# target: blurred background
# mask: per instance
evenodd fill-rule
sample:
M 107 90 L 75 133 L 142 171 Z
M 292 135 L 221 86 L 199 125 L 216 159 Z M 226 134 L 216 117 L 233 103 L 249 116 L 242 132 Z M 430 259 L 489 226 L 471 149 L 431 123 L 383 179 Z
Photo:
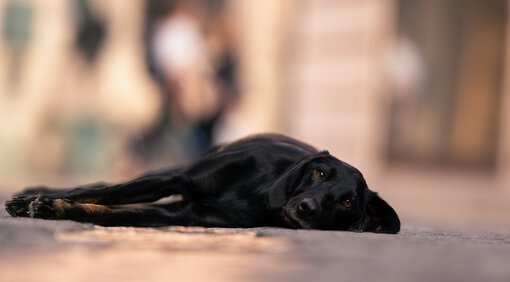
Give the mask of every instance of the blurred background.
M 391 203 L 402 217 L 403 224 L 445 226 L 493 230 L 510 228 L 510 81 L 508 0 L 324 0 L 258 0 L 131 0 L 128 5 L 123 0 L 48 0 L 44 1 L 2 0 L 0 4 L 0 194 L 4 199 L 26 186 L 41 184 L 63 187 L 103 180 L 112 182 L 126 180 L 149 170 L 185 163 L 198 156 L 212 144 L 236 139 L 252 133 L 275 132 L 288 134 L 329 152 L 361 169 L 371 187 Z

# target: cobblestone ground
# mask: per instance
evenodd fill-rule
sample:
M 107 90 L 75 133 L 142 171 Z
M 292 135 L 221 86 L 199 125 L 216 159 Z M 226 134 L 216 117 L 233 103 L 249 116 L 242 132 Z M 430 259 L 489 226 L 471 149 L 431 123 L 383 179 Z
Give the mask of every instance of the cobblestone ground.
M 16 281 L 199 281 L 405 281 L 506 281 L 510 281 L 510 233 L 472 232 L 405 226 L 399 235 L 384 235 L 363 233 L 293 230 L 270 228 L 238 229 L 169 227 L 165 228 L 107 228 L 65 221 L 48 221 L 7 217 L 2 205 L 0 216 L 0 280 L 5 282 Z

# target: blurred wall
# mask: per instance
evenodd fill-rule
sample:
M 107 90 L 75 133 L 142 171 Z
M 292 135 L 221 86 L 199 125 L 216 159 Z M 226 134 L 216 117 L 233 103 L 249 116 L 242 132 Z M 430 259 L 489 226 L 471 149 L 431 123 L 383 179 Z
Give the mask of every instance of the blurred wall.
M 242 99 L 228 116 L 223 127 L 218 131 L 218 140 L 231 140 L 250 134 L 263 132 L 284 131 L 283 117 L 288 104 L 287 97 L 282 94 L 286 91 L 283 84 L 288 75 L 285 64 L 289 49 L 287 40 L 288 30 L 288 21 L 292 11 L 293 1 L 285 0 L 281 1 L 231 1 L 238 33 L 239 47 L 239 54 L 242 60 L 240 74 Z
M 368 171 L 382 160 L 380 153 L 385 138 L 384 125 L 386 121 L 385 112 L 384 63 L 382 59 L 393 32 L 395 11 L 393 1 L 298 1 L 292 6 L 293 12 L 287 24 L 288 31 L 285 58 L 285 98 L 286 112 L 281 116 L 289 133 L 307 140 L 343 159 L 354 163 Z
M 77 27 L 79 20 L 79 1 L 64 1 L 54 0 L 39 2 L 8 0 L 0 5 L 0 27 L 2 31 L 0 46 L 0 108 L 2 115 L 0 122 L 0 175 L 4 185 L 20 183 L 28 184 L 41 179 L 64 179 L 68 176 L 87 178 L 91 176 L 104 177 L 111 174 L 113 168 L 129 162 L 124 156 L 126 138 L 148 126 L 155 118 L 159 104 L 156 87 L 146 71 L 141 41 L 143 1 L 135 1 L 126 6 L 120 1 L 88 1 L 90 7 L 108 26 L 108 34 L 101 43 L 101 52 L 92 60 L 77 48 Z M 18 39 L 21 33 L 24 40 Z
M 285 112 L 281 116 L 286 131 L 312 143 L 361 168 L 371 186 L 385 195 L 404 213 L 404 221 L 477 227 L 492 226 L 510 226 L 508 202 L 510 198 L 508 125 L 509 93 L 505 86 L 508 80 L 507 46 L 508 34 L 507 1 L 476 2 L 436 1 L 298 1 L 292 4 L 285 47 Z M 402 42 L 402 21 L 408 7 L 414 12 L 427 6 L 435 15 L 423 18 L 411 16 L 410 21 L 421 21 L 422 31 L 426 36 L 424 41 Z M 388 145 L 396 138 L 403 138 L 401 132 L 392 130 L 396 123 L 405 125 L 415 141 L 403 158 L 394 159 Z M 462 34 L 450 40 L 450 45 L 441 45 L 439 34 L 452 37 L 451 32 Z M 445 84 L 452 85 L 454 91 L 436 92 Z M 396 101 L 401 104 L 395 120 L 392 116 Z M 443 57 L 451 51 L 466 57 Z M 426 47 L 431 50 L 430 57 L 424 56 Z M 438 11 L 442 11 L 442 23 L 438 18 Z M 434 81 L 435 72 L 439 72 L 439 78 Z M 452 71 L 460 67 L 459 75 Z

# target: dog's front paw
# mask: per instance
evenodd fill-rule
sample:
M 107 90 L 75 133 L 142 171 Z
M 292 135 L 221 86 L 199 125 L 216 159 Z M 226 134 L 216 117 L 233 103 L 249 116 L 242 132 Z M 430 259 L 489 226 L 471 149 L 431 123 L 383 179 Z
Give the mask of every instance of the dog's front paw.
M 5 207 L 7 211 L 11 216 L 16 217 L 29 217 L 29 207 L 32 202 L 39 196 L 35 195 L 31 194 L 33 195 L 19 195 L 14 197 L 9 201 L 5 202 Z

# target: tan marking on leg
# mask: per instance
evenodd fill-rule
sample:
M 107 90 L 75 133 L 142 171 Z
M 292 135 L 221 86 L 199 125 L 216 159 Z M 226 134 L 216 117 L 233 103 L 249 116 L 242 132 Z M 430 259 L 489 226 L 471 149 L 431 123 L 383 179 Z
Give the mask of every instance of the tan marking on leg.
M 98 214 L 112 212 L 112 210 L 106 206 L 93 204 L 84 204 L 69 202 L 65 200 L 59 199 L 53 200 L 53 209 L 57 218 L 65 218 L 66 212 L 71 209 L 80 209 L 84 210 L 88 214 Z
M 104 213 L 108 213 L 113 212 L 111 211 L 113 210 L 108 207 L 103 205 L 89 204 L 79 204 L 79 206 L 83 208 L 87 213 L 92 213 L 97 214 Z
M 56 218 L 64 218 L 65 212 L 65 211 L 71 207 L 71 203 L 68 202 L 61 199 L 55 199 L 57 200 L 53 200 L 53 210 L 55 214 Z

